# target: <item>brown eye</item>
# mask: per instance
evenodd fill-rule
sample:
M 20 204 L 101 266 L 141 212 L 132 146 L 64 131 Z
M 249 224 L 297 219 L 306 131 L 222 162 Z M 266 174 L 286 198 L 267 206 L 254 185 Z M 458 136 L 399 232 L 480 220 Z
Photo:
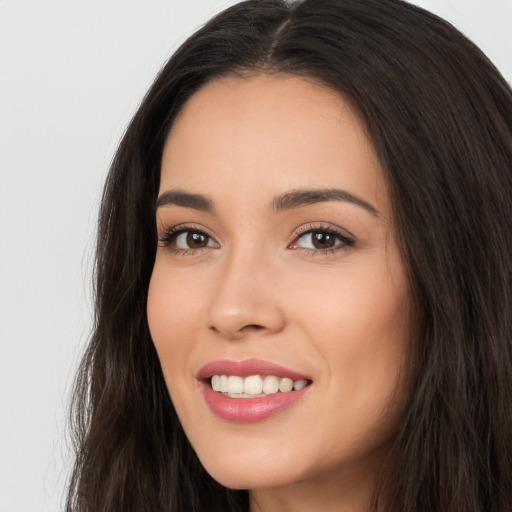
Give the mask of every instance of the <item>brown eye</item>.
M 172 233 L 170 236 L 166 237 L 164 241 L 178 250 L 194 250 L 206 248 L 218 248 L 219 246 L 212 237 L 201 231 L 183 230 L 176 233 Z
M 201 233 L 193 232 L 186 232 L 186 243 L 189 248 L 200 248 L 208 246 L 208 241 L 209 237 Z
M 327 233 L 321 232 L 312 232 L 311 235 L 311 242 L 314 248 L 319 249 L 328 249 L 334 247 L 336 244 L 336 238 L 332 235 Z
M 297 237 L 296 241 L 292 244 L 292 248 L 300 248 L 313 251 L 326 252 L 347 246 L 352 246 L 354 243 L 353 239 L 349 238 L 346 236 L 331 229 L 314 229 L 306 232 Z

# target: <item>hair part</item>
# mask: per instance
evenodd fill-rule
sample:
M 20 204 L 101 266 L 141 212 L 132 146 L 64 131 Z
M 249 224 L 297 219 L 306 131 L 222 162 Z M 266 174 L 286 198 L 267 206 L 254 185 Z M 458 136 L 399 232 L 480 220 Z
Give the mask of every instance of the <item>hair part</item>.
M 323 83 L 349 100 L 359 110 L 384 169 L 393 205 L 399 243 L 410 280 L 414 323 L 411 327 L 411 356 L 402 421 L 387 463 L 376 485 L 374 509 L 384 504 L 387 511 L 505 512 L 512 509 L 512 233 L 512 90 L 478 48 L 442 19 L 400 0 L 306 0 L 298 2 L 275 0 L 250 0 L 228 8 L 190 37 L 164 66 L 129 125 L 113 161 L 101 201 L 97 246 L 94 330 L 76 380 L 72 413 L 77 455 L 67 500 L 67 512 L 136 511 L 249 511 L 248 492 L 225 489 L 206 473 L 186 438 L 170 399 L 146 321 L 146 301 L 157 243 L 154 210 L 159 184 L 162 151 L 173 122 L 188 98 L 209 81 L 225 76 L 256 74 L 292 74 Z

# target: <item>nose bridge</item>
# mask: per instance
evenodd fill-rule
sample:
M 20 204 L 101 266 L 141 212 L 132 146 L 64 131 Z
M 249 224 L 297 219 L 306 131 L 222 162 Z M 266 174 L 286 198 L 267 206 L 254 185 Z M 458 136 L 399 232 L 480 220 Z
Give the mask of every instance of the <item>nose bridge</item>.
M 239 338 L 250 332 L 272 333 L 280 331 L 284 325 L 284 315 L 273 285 L 278 277 L 279 273 L 264 250 L 257 250 L 249 244 L 245 243 L 243 247 L 233 248 L 222 262 L 217 283 L 209 307 L 209 328 L 229 338 Z

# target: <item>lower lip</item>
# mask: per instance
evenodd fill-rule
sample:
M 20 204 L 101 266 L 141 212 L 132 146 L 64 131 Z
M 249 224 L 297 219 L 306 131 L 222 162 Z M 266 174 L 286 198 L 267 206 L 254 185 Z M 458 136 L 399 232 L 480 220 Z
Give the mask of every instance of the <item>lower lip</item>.
M 213 390 L 208 384 L 203 383 L 203 390 L 206 401 L 208 405 L 214 414 L 221 418 L 232 422 L 241 423 L 247 423 L 261 421 L 286 409 L 301 399 L 308 391 L 311 386 L 307 386 L 301 390 L 284 393 L 279 392 L 262 397 L 252 398 L 231 398 Z

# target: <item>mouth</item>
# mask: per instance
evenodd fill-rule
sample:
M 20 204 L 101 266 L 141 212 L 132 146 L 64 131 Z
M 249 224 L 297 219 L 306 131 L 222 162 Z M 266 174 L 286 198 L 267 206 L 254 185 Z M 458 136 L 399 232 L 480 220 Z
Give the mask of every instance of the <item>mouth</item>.
M 198 375 L 206 402 L 215 415 L 225 420 L 240 423 L 259 421 L 278 413 L 299 401 L 306 394 L 313 383 L 311 377 L 266 361 L 252 359 L 243 361 L 221 360 L 212 362 L 203 367 Z

